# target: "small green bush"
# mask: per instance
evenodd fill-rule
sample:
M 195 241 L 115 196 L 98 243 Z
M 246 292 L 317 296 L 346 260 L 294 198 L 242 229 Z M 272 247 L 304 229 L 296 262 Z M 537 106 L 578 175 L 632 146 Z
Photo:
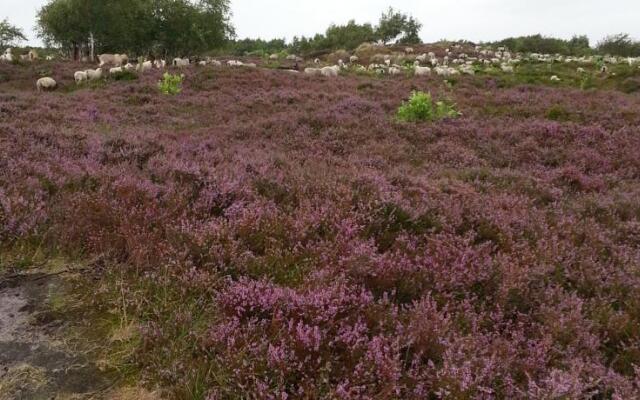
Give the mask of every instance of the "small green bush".
M 433 101 L 430 93 L 418 92 L 413 92 L 411 98 L 400 106 L 397 113 L 397 118 L 402 121 L 408 122 L 431 121 L 447 118 L 454 118 L 461 115 L 455 108 L 453 103 L 445 101 Z
M 182 88 L 182 84 L 184 77 L 184 75 L 173 74 L 165 73 L 162 80 L 158 82 L 158 86 L 161 92 L 166 95 L 175 95 L 181 92 Z
M 136 73 L 132 71 L 128 70 L 122 70 L 122 71 L 111 74 L 111 78 L 116 81 L 130 81 L 138 79 L 138 77 Z

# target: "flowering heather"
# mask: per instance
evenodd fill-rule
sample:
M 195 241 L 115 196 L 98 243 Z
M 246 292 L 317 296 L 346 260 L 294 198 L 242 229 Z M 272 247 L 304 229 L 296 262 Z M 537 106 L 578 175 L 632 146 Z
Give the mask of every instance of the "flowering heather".
M 451 89 L 436 78 L 305 77 L 272 70 L 187 68 L 182 93 L 164 97 L 158 90 L 159 71 L 132 81 L 77 88 L 72 81 L 74 65 L 38 64 L 32 67 L 0 65 L 0 155 L 0 238 L 6 251 L 36 247 L 50 255 L 102 259 L 125 278 L 129 312 L 140 320 L 142 340 L 135 359 L 147 378 L 166 386 L 174 398 L 481 399 L 582 398 L 629 399 L 640 396 L 640 96 L 611 91 L 583 91 L 567 87 L 521 86 L 498 88 L 493 80 L 482 76 L 461 78 Z M 398 107 L 414 89 L 454 101 L 462 117 L 424 123 L 403 123 L 394 118 Z M 37 94 L 32 82 L 45 71 L 62 85 L 57 92 Z

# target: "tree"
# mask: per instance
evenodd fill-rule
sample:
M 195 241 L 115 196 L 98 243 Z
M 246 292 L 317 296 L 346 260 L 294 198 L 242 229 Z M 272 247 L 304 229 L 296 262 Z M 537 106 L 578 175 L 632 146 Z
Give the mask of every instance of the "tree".
M 109 0 L 50 0 L 38 13 L 39 34 L 47 44 L 72 48 L 75 56 L 80 48 L 84 48 L 90 37 L 94 38 L 96 47 L 102 52 L 131 52 L 135 54 L 189 55 L 220 47 L 235 33 L 229 19 L 229 0 L 200 0 L 196 2 L 189 0 Z
M 377 35 L 385 44 L 396 40 L 400 43 L 420 43 L 419 32 L 423 25 L 415 18 L 397 11 L 390 7 L 387 12 L 382 14 L 379 24 L 376 31 Z
M 615 35 L 609 36 L 598 43 L 597 49 L 600 53 L 605 54 L 628 57 L 633 57 L 640 56 L 640 42 L 633 40 L 628 34 L 623 33 Z
M 0 49 L 11 45 L 17 44 L 15 43 L 26 40 L 26 38 L 22 30 L 15 26 L 10 24 L 7 19 L 2 20 L 4 21 L 0 21 Z

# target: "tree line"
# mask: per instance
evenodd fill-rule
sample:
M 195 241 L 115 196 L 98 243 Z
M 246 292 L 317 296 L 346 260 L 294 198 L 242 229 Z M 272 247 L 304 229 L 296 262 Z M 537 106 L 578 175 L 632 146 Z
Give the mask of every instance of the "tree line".
M 229 0 L 133 0 L 51 0 L 38 11 L 38 34 L 47 45 L 68 49 L 76 60 L 81 54 L 87 54 L 87 49 L 92 45 L 100 52 L 129 52 L 134 54 L 179 55 L 197 54 L 223 46 L 226 42 L 234 36 L 234 29 L 230 21 L 230 13 Z

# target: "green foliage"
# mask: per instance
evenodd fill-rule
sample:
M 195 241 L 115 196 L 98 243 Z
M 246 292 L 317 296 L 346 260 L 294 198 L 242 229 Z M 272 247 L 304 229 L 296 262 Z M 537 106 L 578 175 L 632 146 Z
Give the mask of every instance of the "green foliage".
M 162 80 L 158 82 L 158 86 L 161 92 L 166 95 L 175 95 L 181 92 L 182 88 L 182 83 L 185 75 L 172 74 L 168 73 L 164 73 Z
M 10 24 L 7 19 L 3 19 L 5 20 L 0 21 L 0 49 L 16 43 L 17 42 L 27 40 L 22 30 L 15 26 Z
M 423 25 L 416 19 L 406 14 L 394 10 L 393 8 L 389 8 L 387 12 L 382 14 L 379 24 L 376 31 L 378 36 L 383 42 L 387 43 L 397 39 L 399 43 L 420 43 L 419 32 Z
M 503 46 L 514 52 L 537 53 L 575 55 L 587 55 L 592 53 L 590 46 L 589 40 L 587 36 L 575 36 L 570 40 L 564 40 L 559 38 L 545 37 L 539 34 L 527 36 L 515 37 L 509 38 L 493 43 L 494 46 Z
M 622 33 L 615 35 L 609 36 L 598 43 L 597 49 L 599 53 L 627 57 L 636 57 L 640 56 L 640 41 L 635 41 L 627 34 Z
M 227 46 L 227 52 L 237 56 L 252 55 L 264 56 L 270 54 L 283 52 L 287 47 L 285 39 L 275 39 L 268 41 L 260 39 L 248 39 L 230 41 Z
M 122 71 L 111 74 L 110 76 L 113 80 L 118 81 L 130 81 L 138 79 L 138 77 L 136 73 L 132 71 L 128 70 L 122 70 Z
M 103 0 L 50 0 L 38 13 L 39 36 L 48 44 L 53 44 L 77 50 L 81 45 L 88 42 L 90 35 L 94 36 L 97 52 L 132 52 L 142 54 L 150 52 L 158 54 L 165 53 L 178 55 L 202 52 L 222 46 L 235 33 L 229 21 L 229 0 L 199 0 L 194 2 L 187 0 L 111 0 L 107 2 Z
M 413 92 L 411 98 L 400 106 L 397 112 L 397 118 L 402 121 L 408 122 L 433 121 L 445 118 L 454 118 L 461 115 L 455 108 L 453 103 L 446 101 L 433 101 L 430 93 L 426 93 L 417 91 L 419 92 Z

